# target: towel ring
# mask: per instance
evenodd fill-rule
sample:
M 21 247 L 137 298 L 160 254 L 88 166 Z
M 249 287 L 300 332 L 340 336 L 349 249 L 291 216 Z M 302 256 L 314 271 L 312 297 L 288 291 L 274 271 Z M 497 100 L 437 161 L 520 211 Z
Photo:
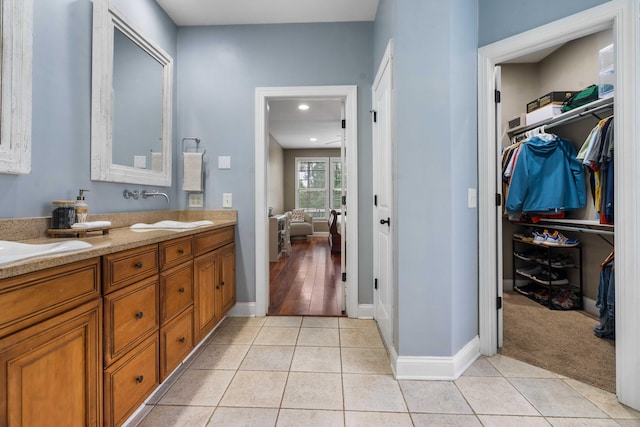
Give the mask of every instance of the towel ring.
M 185 140 L 192 140 L 195 142 L 196 146 L 196 154 L 198 151 L 199 144 L 201 140 L 199 137 L 186 137 L 182 139 L 182 149 L 183 153 L 186 152 L 185 149 L 184 144 Z M 206 148 L 203 152 L 203 155 L 206 154 Z

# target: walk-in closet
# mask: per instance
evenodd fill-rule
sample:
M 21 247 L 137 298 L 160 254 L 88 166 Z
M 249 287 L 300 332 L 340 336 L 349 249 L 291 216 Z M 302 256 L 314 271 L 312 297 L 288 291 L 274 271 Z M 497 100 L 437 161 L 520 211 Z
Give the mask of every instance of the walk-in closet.
M 500 89 L 498 175 L 502 208 L 503 335 L 498 339 L 501 353 L 615 393 L 614 266 L 615 262 L 613 213 L 615 208 L 613 175 L 615 151 L 613 65 L 614 61 L 613 30 L 607 29 L 500 65 L 497 85 Z M 595 98 L 582 105 L 574 99 L 569 107 L 563 107 L 564 100 L 592 85 L 597 85 Z

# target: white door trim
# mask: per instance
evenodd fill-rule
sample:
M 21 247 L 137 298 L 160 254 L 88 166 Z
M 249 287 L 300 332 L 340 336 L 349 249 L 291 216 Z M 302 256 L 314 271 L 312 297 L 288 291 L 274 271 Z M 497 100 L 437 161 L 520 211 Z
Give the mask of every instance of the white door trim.
M 640 366 L 637 361 L 640 338 L 637 326 L 640 322 L 640 287 L 640 264 L 635 261 L 640 249 L 640 207 L 640 185 L 636 177 L 640 156 L 635 135 L 640 134 L 637 112 L 638 87 L 637 83 L 639 66 L 638 61 L 638 0 L 613 0 L 599 6 L 481 48 L 478 52 L 478 103 L 479 239 L 479 328 L 481 353 L 487 355 L 495 354 L 497 347 L 496 286 L 502 275 L 496 269 L 499 248 L 495 238 L 497 231 L 495 196 L 498 191 L 495 177 L 498 158 L 493 148 L 496 135 L 495 122 L 493 69 L 497 64 L 541 49 L 613 27 L 616 50 L 616 92 L 615 105 L 616 147 L 615 194 L 616 202 L 615 223 L 616 253 L 616 325 L 617 329 L 616 348 L 616 384 L 618 400 L 634 408 L 640 408 Z
M 348 317 L 358 317 L 358 188 L 357 85 L 352 85 L 339 86 L 262 87 L 256 88 L 255 93 L 255 253 L 256 299 L 255 316 L 264 316 L 268 313 L 269 294 L 268 229 L 267 187 L 266 149 L 268 140 L 267 129 L 267 104 L 269 100 L 305 97 L 343 99 L 345 104 L 346 124 L 346 171 L 348 214 L 347 240 L 347 278 L 346 287 L 347 301 L 346 308 Z

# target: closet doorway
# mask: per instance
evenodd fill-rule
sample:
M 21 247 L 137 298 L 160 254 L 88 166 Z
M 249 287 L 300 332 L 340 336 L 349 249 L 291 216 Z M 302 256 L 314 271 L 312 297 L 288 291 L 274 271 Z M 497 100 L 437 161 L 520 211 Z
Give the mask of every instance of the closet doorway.
M 495 104 L 495 90 L 499 90 L 501 81 L 495 81 L 497 64 L 516 68 L 524 66 L 508 63 L 521 62 L 538 62 L 540 57 L 545 57 L 556 49 L 610 32 L 615 49 L 615 99 L 612 104 L 615 110 L 616 148 L 616 194 L 627 194 L 626 200 L 616 199 L 616 226 L 610 241 L 616 245 L 616 314 L 618 327 L 616 337 L 616 393 L 621 402 L 636 408 L 640 407 L 640 394 L 634 385 L 640 377 L 640 371 L 633 361 L 634 348 L 638 345 L 638 338 L 628 326 L 637 324 L 635 307 L 638 303 L 638 291 L 632 288 L 632 283 L 637 283 L 638 271 L 633 258 L 636 254 L 634 243 L 638 237 L 636 200 L 638 196 L 638 189 L 633 173 L 637 159 L 633 136 L 635 112 L 635 82 L 631 65 L 636 59 L 636 37 L 632 18 L 635 14 L 635 3 L 628 1 L 614 1 L 609 3 L 479 49 L 479 200 L 480 336 L 481 352 L 488 355 L 495 354 L 501 343 L 503 312 L 503 275 L 512 267 L 504 264 L 512 260 L 513 247 L 502 243 L 512 241 L 513 230 L 503 227 L 503 206 L 495 206 L 496 195 L 502 195 L 501 180 L 497 172 L 500 168 L 500 151 L 503 145 L 501 111 L 507 103 L 505 95 L 500 97 L 503 102 Z M 585 218 L 577 218 L 564 224 L 554 223 L 556 227 L 600 228 L 591 226 L 592 222 L 580 224 Z M 557 132 L 584 134 L 584 130 L 570 130 L 557 128 Z M 592 80 L 566 90 L 575 90 L 596 82 Z M 580 232 L 577 237 L 585 240 L 585 245 L 593 245 Z M 575 142 L 581 146 L 584 140 L 574 135 Z M 565 57 L 568 63 L 576 58 Z M 563 88 L 548 89 L 545 93 Z M 600 239 L 594 232 L 593 239 Z
M 343 103 L 345 121 L 344 140 L 349 142 L 343 151 L 343 176 L 346 182 L 346 191 L 350 200 L 358 201 L 357 152 L 357 86 L 315 86 L 313 87 L 276 87 L 256 89 L 256 185 L 255 189 L 256 205 L 255 217 L 256 221 L 256 298 L 255 315 L 262 316 L 267 314 L 269 306 L 269 222 L 267 196 L 267 184 L 268 178 L 267 167 L 269 132 L 269 103 L 277 100 L 310 99 L 338 100 Z M 358 211 L 356 202 L 347 203 L 349 218 L 349 226 L 344 233 L 349 244 L 343 252 L 345 263 L 342 268 L 344 295 L 346 316 L 358 318 L 358 241 L 357 237 L 358 221 Z

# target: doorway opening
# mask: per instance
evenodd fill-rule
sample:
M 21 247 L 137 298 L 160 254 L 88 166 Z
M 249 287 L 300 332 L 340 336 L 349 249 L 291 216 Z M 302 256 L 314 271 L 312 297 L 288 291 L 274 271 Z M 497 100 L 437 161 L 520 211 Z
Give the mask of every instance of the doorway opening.
M 633 95 L 636 90 L 632 64 L 636 61 L 636 49 L 635 2 L 617 0 L 479 49 L 479 147 L 479 234 L 480 338 L 481 352 L 486 355 L 496 354 L 501 342 L 503 314 L 499 304 L 502 300 L 503 273 L 502 226 L 502 206 L 496 206 L 496 196 L 503 193 L 498 179 L 500 136 L 500 109 L 494 101 L 497 85 L 494 77 L 497 65 L 604 31 L 610 30 L 615 48 L 615 99 L 612 106 L 615 110 L 616 148 L 615 156 L 616 166 L 615 174 L 616 194 L 629 195 L 626 200 L 617 199 L 614 234 L 617 256 L 615 276 L 617 301 L 616 312 L 616 325 L 622 326 L 616 330 L 616 393 L 621 402 L 633 407 L 640 407 L 640 393 L 635 386 L 640 373 L 629 352 L 638 345 L 638 338 L 628 326 L 637 324 L 637 308 L 639 293 L 633 288 L 639 273 L 632 258 L 636 255 L 635 246 L 629 243 L 638 239 L 636 200 L 638 196 L 638 188 L 632 172 L 638 159 L 633 137 L 636 106 Z
M 341 107 L 341 114 L 346 124 L 340 128 L 340 138 L 334 132 L 333 137 L 324 141 L 325 145 L 337 144 L 332 141 L 346 141 L 344 148 L 338 151 L 341 157 L 340 162 L 333 161 L 339 164 L 342 178 L 346 184 L 338 199 L 341 204 L 344 200 L 342 196 L 349 195 L 346 206 L 342 204 L 340 208 L 342 214 L 345 219 L 348 211 L 349 227 L 342 231 L 349 245 L 340 252 L 343 260 L 340 273 L 340 300 L 344 305 L 340 311 L 351 317 L 358 317 L 357 288 L 358 284 L 357 225 L 358 221 L 357 208 L 357 86 L 319 86 L 315 87 L 292 87 L 260 88 L 256 89 L 256 247 L 256 315 L 265 315 L 269 312 L 270 298 L 270 264 L 269 250 L 272 245 L 268 225 L 275 222 L 277 229 L 287 227 L 287 220 L 281 216 L 287 212 L 293 213 L 291 209 L 302 205 L 296 202 L 297 195 L 295 189 L 288 197 L 293 197 L 294 201 L 286 201 L 283 193 L 281 212 L 271 211 L 277 218 L 270 217 L 269 185 L 269 144 L 273 138 L 271 126 L 274 125 L 273 133 L 278 134 L 278 124 L 270 120 L 272 104 L 277 112 L 278 107 L 296 102 L 296 108 L 302 99 L 321 103 L 329 101 L 338 103 Z M 321 230 L 328 221 L 328 212 L 335 202 L 332 196 L 322 208 L 310 203 L 304 210 L 303 221 L 311 222 L 311 227 Z M 321 163 L 327 165 L 330 170 L 332 156 L 322 156 L 323 159 L 300 156 L 297 160 L 294 154 L 294 166 L 290 175 L 281 177 L 295 187 L 298 173 L 297 168 L 302 165 L 302 170 L 314 167 Z M 320 237 L 329 248 L 329 232 L 317 231 L 326 235 Z M 290 249 L 292 253 L 295 245 L 295 236 Z M 292 232 L 289 228 L 289 239 Z M 285 241 L 282 248 L 286 248 Z

